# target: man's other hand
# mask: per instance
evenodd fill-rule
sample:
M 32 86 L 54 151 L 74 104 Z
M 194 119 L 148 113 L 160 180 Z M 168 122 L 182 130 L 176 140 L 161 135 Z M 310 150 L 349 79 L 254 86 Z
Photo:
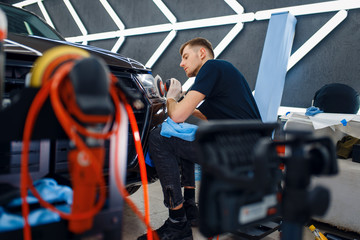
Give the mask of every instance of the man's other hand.
M 182 87 L 180 82 L 176 79 L 175 78 L 171 78 L 170 85 L 169 89 L 167 93 L 167 99 L 172 98 L 176 101 L 178 101 L 180 99 L 182 91 Z

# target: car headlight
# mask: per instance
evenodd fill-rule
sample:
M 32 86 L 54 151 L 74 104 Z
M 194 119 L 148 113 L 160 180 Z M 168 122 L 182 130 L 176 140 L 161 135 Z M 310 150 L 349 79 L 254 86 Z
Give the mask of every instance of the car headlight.
M 157 89 L 154 77 L 150 74 L 138 74 L 137 77 L 145 90 L 148 97 L 151 98 L 156 98 L 160 97 L 160 95 L 158 89 Z

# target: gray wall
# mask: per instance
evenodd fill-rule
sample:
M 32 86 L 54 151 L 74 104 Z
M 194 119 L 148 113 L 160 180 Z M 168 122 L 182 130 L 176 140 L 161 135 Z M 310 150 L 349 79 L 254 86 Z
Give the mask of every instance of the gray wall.
M 348 17 L 318 45 L 288 72 L 282 102 L 282 106 L 303 107 L 308 107 L 316 90 L 327 83 L 336 82 L 346 83 L 360 92 L 360 83 L 358 79 L 360 75 L 360 47 L 358 43 L 360 38 L 360 9 L 348 10 Z M 268 22 L 268 20 L 245 23 L 243 29 L 218 58 L 230 61 L 242 72 L 248 81 L 251 88 L 254 89 Z M 179 66 L 180 60 L 178 49 L 182 43 L 194 37 L 201 36 L 209 39 L 215 47 L 231 29 L 233 25 L 179 31 L 174 39 L 153 67 L 153 75 L 159 74 L 163 79 L 174 77 L 183 82 L 187 79 L 183 71 Z M 151 0 L 108 0 L 126 27 L 130 28 L 168 23 L 166 18 Z M 233 10 L 222 0 L 162 0 L 177 18 L 177 22 L 235 14 Z M 78 13 L 89 33 L 96 33 L 117 30 L 116 26 L 100 4 L 98 0 L 71 0 L 72 4 Z M 124 43 L 118 52 L 123 55 L 133 58 L 145 64 L 168 33 L 160 33 L 127 37 Z M 44 0 L 44 4 L 57 30 L 66 37 L 79 36 L 81 33 L 62 1 L 58 0 Z M 337 12 L 297 16 L 296 32 L 293 47 L 293 53 Z M 256 12 L 261 10 L 321 2 L 325 2 L 320 0 L 237 0 L 247 12 Z M 89 44 L 110 50 L 115 43 L 116 39 L 89 42 Z M 41 16 L 43 15 L 36 3 L 23 8 L 34 12 Z M 20 1 L 7 1 L 12 4 Z

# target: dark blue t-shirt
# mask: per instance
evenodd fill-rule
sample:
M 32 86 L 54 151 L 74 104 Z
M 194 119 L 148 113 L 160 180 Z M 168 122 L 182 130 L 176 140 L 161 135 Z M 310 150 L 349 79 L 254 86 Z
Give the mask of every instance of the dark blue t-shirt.
M 201 68 L 198 73 L 191 89 L 200 92 L 205 95 L 205 100 L 198 108 L 209 120 L 214 119 L 261 119 L 259 111 L 250 89 L 243 75 L 229 62 L 222 60 L 208 60 Z

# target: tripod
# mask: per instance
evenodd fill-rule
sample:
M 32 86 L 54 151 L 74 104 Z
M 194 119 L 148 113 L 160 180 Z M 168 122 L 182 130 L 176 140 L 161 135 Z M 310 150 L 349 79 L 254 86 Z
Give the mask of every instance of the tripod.
M 210 121 L 199 126 L 196 135 L 196 141 L 198 145 L 199 163 L 202 167 L 201 185 L 199 200 L 200 223 L 199 230 L 208 237 L 227 232 L 233 232 L 268 221 L 280 215 L 283 219 L 282 228 L 282 240 L 302 240 L 302 228 L 312 215 L 323 215 L 328 207 L 330 199 L 328 190 L 319 186 L 310 191 L 308 189 L 312 175 L 332 175 L 338 172 L 333 143 L 329 138 L 313 138 L 309 133 L 299 132 L 290 133 L 291 139 L 277 142 L 272 141 L 270 136 L 278 124 L 266 124 L 258 121 L 224 120 L 222 121 Z M 285 146 L 289 153 L 283 157 L 276 154 L 276 147 Z M 284 163 L 285 169 L 283 174 L 279 168 L 280 163 Z M 278 187 L 282 181 L 283 189 Z
M 332 175 L 337 174 L 338 170 L 333 143 L 329 138 L 314 139 L 309 133 L 299 132 L 292 132 L 293 140 L 285 142 L 285 145 L 291 149 L 291 156 L 283 159 L 284 164 L 286 167 L 284 182 L 284 186 L 282 208 L 282 214 L 283 220 L 282 227 L 282 240 L 301 240 L 303 227 L 310 218 L 314 215 L 323 216 L 328 208 L 330 201 L 330 195 L 328 190 L 320 185 L 311 190 L 308 189 L 312 175 Z

